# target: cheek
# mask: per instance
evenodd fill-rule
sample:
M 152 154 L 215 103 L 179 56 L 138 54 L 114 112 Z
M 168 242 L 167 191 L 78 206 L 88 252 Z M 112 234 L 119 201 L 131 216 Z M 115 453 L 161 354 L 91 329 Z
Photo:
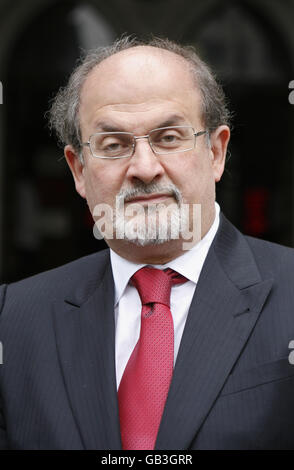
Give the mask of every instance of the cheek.
M 92 211 L 96 204 L 102 203 L 106 203 L 112 205 L 115 200 L 115 195 L 119 192 L 120 188 L 121 182 L 119 177 L 110 165 L 95 165 L 94 167 L 88 168 L 85 174 L 85 184 L 86 196 L 88 204 Z
M 178 161 L 173 171 L 174 180 L 175 184 L 180 185 L 181 189 L 184 193 L 189 192 L 189 193 L 197 188 L 201 182 L 204 177 L 205 169 L 203 163 L 193 155 L 189 156 L 188 155 Z
M 202 158 L 197 155 L 190 158 L 184 158 L 178 166 L 173 179 L 174 183 L 178 186 L 181 191 L 184 198 L 187 202 L 199 202 L 208 197 L 213 190 L 214 184 L 214 176 L 212 166 L 205 154 Z

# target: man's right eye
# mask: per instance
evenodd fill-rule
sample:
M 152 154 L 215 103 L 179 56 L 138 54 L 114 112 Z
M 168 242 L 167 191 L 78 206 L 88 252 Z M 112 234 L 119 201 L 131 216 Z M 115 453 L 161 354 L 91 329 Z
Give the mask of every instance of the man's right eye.
M 112 155 L 116 156 L 126 152 L 129 148 L 129 143 L 125 140 L 111 138 L 107 138 L 100 142 L 96 147 L 97 150 L 107 155 Z
M 106 145 L 102 145 L 101 149 L 108 151 L 114 151 L 118 150 L 121 146 L 121 143 L 117 142 L 114 142 Z

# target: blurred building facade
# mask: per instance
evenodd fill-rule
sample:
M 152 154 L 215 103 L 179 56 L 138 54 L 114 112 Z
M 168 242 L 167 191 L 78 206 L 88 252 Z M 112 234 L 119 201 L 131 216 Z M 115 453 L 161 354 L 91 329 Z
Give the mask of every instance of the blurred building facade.
M 217 189 L 217 198 L 225 214 L 245 233 L 294 247 L 294 164 L 294 108 L 289 101 L 289 82 L 294 79 L 294 0 L 256 0 L 252 1 L 222 0 L 156 0 L 59 1 L 47 0 L 6 1 L 0 0 L 0 77 L 3 99 L 0 109 L 0 281 L 10 282 L 62 264 L 105 247 L 104 242 L 96 240 L 92 233 L 93 224 L 86 203 L 75 193 L 72 179 L 63 157 L 62 149 L 58 148 L 54 137 L 49 135 L 45 115 L 50 101 L 60 86 L 64 85 L 81 51 L 108 44 L 123 33 L 145 37 L 151 34 L 167 37 L 183 43 L 194 44 L 216 73 L 224 87 L 234 115 L 230 156 L 225 174 Z

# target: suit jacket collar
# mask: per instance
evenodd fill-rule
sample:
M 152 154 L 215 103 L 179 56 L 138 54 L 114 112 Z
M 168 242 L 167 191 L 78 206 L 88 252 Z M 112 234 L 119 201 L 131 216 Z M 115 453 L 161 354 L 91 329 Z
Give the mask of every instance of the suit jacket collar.
M 188 315 L 166 404 L 156 442 L 156 449 L 185 449 L 189 447 L 203 423 L 243 348 L 257 320 L 271 287 L 272 280 L 262 280 L 251 251 L 245 238 L 221 215 L 220 226 L 203 266 Z M 54 305 L 54 322 L 61 369 L 63 374 L 66 389 L 85 449 L 121 449 L 115 370 L 114 290 L 109 255 L 105 260 L 105 270 L 94 282 L 93 277 L 79 284 L 79 294 Z

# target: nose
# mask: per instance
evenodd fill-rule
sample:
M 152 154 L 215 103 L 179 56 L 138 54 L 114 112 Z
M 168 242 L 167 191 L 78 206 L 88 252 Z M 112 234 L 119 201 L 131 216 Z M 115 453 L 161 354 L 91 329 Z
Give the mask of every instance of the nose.
M 164 174 L 164 169 L 160 162 L 158 158 L 153 152 L 148 141 L 148 138 L 144 136 L 137 139 L 133 156 L 131 157 L 129 165 L 126 176 L 130 180 L 138 179 L 147 184 L 152 182 L 153 180 L 158 179 Z

